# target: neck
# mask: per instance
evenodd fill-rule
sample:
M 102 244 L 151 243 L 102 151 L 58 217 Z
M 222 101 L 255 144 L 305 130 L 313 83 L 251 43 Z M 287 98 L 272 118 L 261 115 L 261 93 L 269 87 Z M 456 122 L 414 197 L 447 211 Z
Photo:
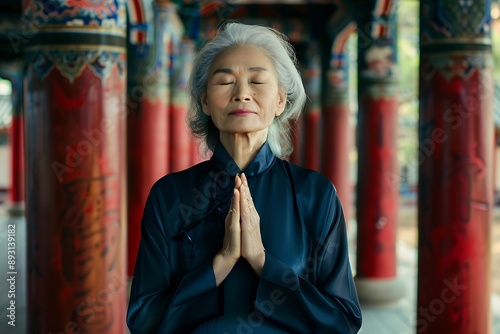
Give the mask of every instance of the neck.
M 267 131 L 262 134 L 257 134 L 225 133 L 220 133 L 220 141 L 240 169 L 243 172 L 253 159 L 266 140 L 267 136 Z

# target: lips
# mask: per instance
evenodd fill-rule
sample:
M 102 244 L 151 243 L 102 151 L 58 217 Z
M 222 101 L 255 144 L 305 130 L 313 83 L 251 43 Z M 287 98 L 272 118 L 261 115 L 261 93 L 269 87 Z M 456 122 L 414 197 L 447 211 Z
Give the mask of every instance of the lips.
M 236 109 L 229 113 L 229 115 L 238 116 L 245 116 L 253 114 L 257 114 L 253 111 L 248 109 Z

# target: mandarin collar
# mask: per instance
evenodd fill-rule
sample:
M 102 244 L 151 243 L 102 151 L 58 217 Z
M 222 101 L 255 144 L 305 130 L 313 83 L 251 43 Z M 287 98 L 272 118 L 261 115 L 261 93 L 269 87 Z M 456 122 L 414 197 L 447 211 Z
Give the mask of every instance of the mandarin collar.
M 242 172 L 220 141 L 218 140 L 214 149 L 211 161 L 216 165 L 218 169 L 227 173 L 232 176 L 244 172 L 246 176 L 251 176 L 259 174 L 271 167 L 276 158 L 271 149 L 266 139 L 266 141 L 259 150 L 254 158 L 246 168 Z

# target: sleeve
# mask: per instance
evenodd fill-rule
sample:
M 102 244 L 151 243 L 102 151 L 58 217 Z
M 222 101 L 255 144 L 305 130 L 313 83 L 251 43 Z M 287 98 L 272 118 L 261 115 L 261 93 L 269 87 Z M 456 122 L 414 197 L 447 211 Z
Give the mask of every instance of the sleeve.
M 184 276 L 175 287 L 172 282 L 174 260 L 169 257 L 169 248 L 176 245 L 169 245 L 172 241 L 164 230 L 162 220 L 168 219 L 168 215 L 164 215 L 164 203 L 164 199 L 160 200 L 161 196 L 153 187 L 146 203 L 141 225 L 141 239 L 132 284 L 127 316 L 127 324 L 131 334 L 140 333 L 177 333 L 188 332 L 190 328 L 195 327 L 199 324 L 220 314 L 218 309 L 219 298 L 211 260 L 204 263 Z
M 361 326 L 362 316 L 349 262 L 346 229 L 342 208 L 332 184 L 332 193 L 329 201 L 330 205 L 323 210 L 323 221 L 328 225 L 323 237 L 318 240 L 317 250 L 307 258 L 306 271 L 307 278 L 297 275 L 294 270 L 271 254 L 266 253 L 266 259 L 257 292 L 255 309 L 271 319 L 295 332 L 306 333 L 337 333 L 341 334 L 352 333 L 357 333 Z

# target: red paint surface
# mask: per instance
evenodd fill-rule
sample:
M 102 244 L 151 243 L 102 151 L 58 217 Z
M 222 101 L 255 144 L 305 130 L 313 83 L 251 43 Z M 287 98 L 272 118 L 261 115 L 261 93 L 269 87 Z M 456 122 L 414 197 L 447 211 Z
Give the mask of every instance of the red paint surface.
M 125 321 L 127 285 L 125 269 L 126 245 L 125 200 L 126 192 L 125 181 L 125 77 L 120 75 L 117 66 L 113 65 L 111 72 L 104 81 L 87 67 L 72 83 L 55 68 L 41 80 L 30 62 L 25 75 L 25 81 L 27 206 L 26 213 L 28 232 L 28 320 L 28 333 L 126 333 Z
M 293 151 L 289 158 L 289 161 L 295 164 L 302 165 L 302 157 L 303 149 L 302 145 L 303 135 L 303 116 L 301 115 L 296 121 L 292 121 L 291 132 L 292 141 L 293 147 Z
M 138 102 L 129 104 L 129 113 L 127 119 L 127 160 L 128 172 L 128 245 L 127 249 L 128 255 L 128 275 L 132 278 L 141 236 L 140 228 L 144 207 L 151 188 L 155 181 L 167 174 L 169 169 L 168 156 L 168 150 L 170 137 L 169 130 L 169 122 L 168 105 L 161 100 L 153 102 L 147 99 Z
M 14 114 L 12 119 L 10 131 L 11 161 L 11 185 L 9 197 L 11 203 L 18 203 L 23 202 L 25 198 L 24 183 L 24 145 L 23 132 L 24 123 L 22 115 L 18 115 Z
M 304 136 L 303 140 L 304 144 L 303 151 L 303 155 L 304 159 L 303 166 L 310 169 L 314 170 L 319 171 L 320 157 L 320 139 L 319 134 L 320 128 L 319 124 L 320 120 L 320 115 L 319 111 L 312 111 L 314 112 L 309 112 L 304 115 Z
M 490 79 L 483 77 L 479 70 L 475 69 L 468 76 L 456 75 L 446 80 L 440 70 L 436 70 L 430 79 L 422 79 L 420 118 L 420 151 L 419 214 L 418 221 L 419 231 L 418 298 L 417 332 L 422 333 L 490 333 L 489 287 L 490 275 L 490 226 L 492 217 L 493 145 L 492 85 Z M 421 68 L 426 69 L 428 62 L 424 58 Z M 464 64 L 451 58 L 448 63 Z
M 192 137 L 186 125 L 186 113 L 187 111 L 186 106 L 174 104 L 171 104 L 170 121 L 170 135 L 171 133 L 170 142 L 170 172 L 176 172 L 191 167 L 192 152 Z
M 365 95 L 360 100 L 360 114 L 358 120 L 358 166 L 357 209 L 358 233 L 357 240 L 357 276 L 365 278 L 390 278 L 396 276 L 396 257 L 395 248 L 396 224 L 399 189 L 396 142 L 397 136 L 397 110 L 398 102 L 395 97 L 387 97 L 375 98 Z
M 352 136 L 354 129 L 350 126 L 349 121 L 350 113 L 348 103 L 339 100 L 336 104 L 323 107 L 322 120 L 323 129 L 322 134 L 322 159 L 321 170 L 323 175 L 330 179 L 335 186 L 339 197 L 343 206 L 346 221 L 348 221 L 350 214 L 350 207 L 352 199 L 351 193 L 352 193 L 351 181 L 349 156 L 352 146 Z

